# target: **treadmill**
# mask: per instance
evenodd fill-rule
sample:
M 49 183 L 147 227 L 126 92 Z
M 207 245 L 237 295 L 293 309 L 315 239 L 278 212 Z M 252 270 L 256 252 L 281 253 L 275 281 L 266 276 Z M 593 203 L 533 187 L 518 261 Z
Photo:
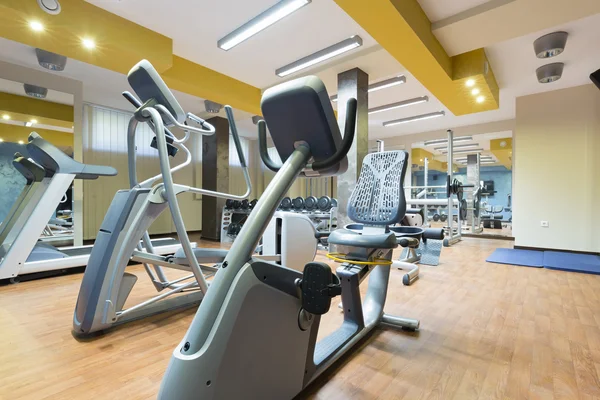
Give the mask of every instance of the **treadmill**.
M 76 267 L 86 266 L 93 246 L 73 246 L 57 248 L 38 240 L 48 221 L 52 218 L 54 211 L 74 179 L 96 179 L 101 176 L 114 176 L 118 173 L 114 168 L 106 166 L 88 165 L 75 161 L 33 131 L 29 136 L 27 147 L 31 159 L 16 157 L 13 164 L 26 177 L 27 183 L 5 221 L 0 227 L 0 280 L 8 279 L 12 282 L 17 282 L 19 276 L 27 274 L 37 274 L 52 271 L 58 271 Z M 156 254 L 170 254 L 176 252 L 180 246 L 177 240 L 170 238 L 151 240 Z

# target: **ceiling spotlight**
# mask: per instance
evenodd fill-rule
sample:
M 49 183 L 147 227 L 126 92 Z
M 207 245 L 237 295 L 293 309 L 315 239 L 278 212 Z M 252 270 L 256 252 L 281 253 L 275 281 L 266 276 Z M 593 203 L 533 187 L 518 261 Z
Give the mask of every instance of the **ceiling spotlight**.
M 24 84 L 24 90 L 27 95 L 31 97 L 39 98 L 41 99 L 46 98 L 49 89 L 38 86 L 29 84 Z
M 333 45 L 309 55 L 276 70 L 276 74 L 281 77 L 289 75 L 342 54 L 361 46 L 363 42 L 360 36 L 355 35 L 351 37 Z
M 33 125 L 33 123 L 31 122 L 26 122 L 25 125 L 27 127 L 32 127 Z
M 35 119 L 32 119 L 29 121 L 33 124 L 37 124 L 39 122 Z
M 33 31 L 38 32 L 40 32 L 44 30 L 44 27 L 42 23 L 38 21 L 31 21 L 29 22 L 29 26 Z
M 475 84 L 475 80 L 473 79 L 468 79 L 465 84 L 468 87 L 473 87 Z
M 476 99 L 477 103 L 483 103 L 485 101 L 485 97 L 480 95 L 480 97 L 479 95 Z
M 4 139 L 0 138 L 0 143 L 4 142 Z
M 539 38 L 534 41 L 534 50 L 537 57 L 542 59 L 556 56 L 560 54 L 564 51 L 567 41 L 568 33 L 560 31 L 558 32 L 554 32 L 543 36 Z
M 264 118 L 263 117 L 258 115 L 254 115 L 253 117 L 252 115 L 252 121 L 254 125 L 257 125 L 259 121 L 264 120 Z
M 96 46 L 95 41 L 89 38 L 85 38 L 83 39 L 82 40 L 82 44 L 86 49 L 91 50 L 95 48 Z
M 36 54 L 38 61 L 39 65 L 49 70 L 54 71 L 64 71 L 67 61 L 67 57 L 47 51 L 40 49 L 36 48 Z
M 220 112 L 223 107 L 223 105 L 209 100 L 205 100 L 204 103 L 206 112 L 215 114 Z
M 480 89 L 476 88 L 474 88 L 471 92 L 472 95 L 476 95 L 475 96 L 480 94 Z
M 536 71 L 537 78 L 540 83 L 549 83 L 554 82 L 560 79 L 562 75 L 564 67 L 564 63 L 552 63 L 539 67 Z
M 19 139 L 18 144 L 23 145 L 24 143 L 24 141 L 20 140 Z
M 217 42 L 217 46 L 222 49 L 227 51 L 282 19 L 296 11 L 311 2 L 311 0 L 282 0 L 273 6 L 249 21 L 224 37 Z
M 388 126 L 392 126 L 394 125 L 423 120 L 439 117 L 441 117 L 445 115 L 445 111 L 439 111 L 437 112 L 436 112 L 425 114 L 394 120 L 383 122 L 383 126 L 387 127 Z
M 49 14 L 53 15 L 57 15 L 61 12 L 61 8 L 60 4 L 58 0 L 37 0 L 38 4 L 42 10 L 43 10 Z
M 7 114 L 3 114 L 2 117 L 3 120 L 10 120 L 10 116 Z

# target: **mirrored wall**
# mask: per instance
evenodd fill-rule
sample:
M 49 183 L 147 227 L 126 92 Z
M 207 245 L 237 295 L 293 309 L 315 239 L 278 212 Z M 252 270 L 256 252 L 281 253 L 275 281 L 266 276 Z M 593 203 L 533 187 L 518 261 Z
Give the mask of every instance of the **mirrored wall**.
M 16 82 L 0 78 L 0 231 L 7 226 L 18 209 L 20 202 L 24 201 L 27 189 L 36 182 L 31 182 L 31 176 L 38 181 L 41 175 L 31 174 L 33 169 L 42 167 L 32 163 L 27 147 L 29 135 L 34 131 L 72 157 L 74 144 L 73 129 L 74 122 L 73 95 L 52 90 L 26 82 Z M 62 199 L 40 236 L 40 240 L 55 245 L 72 245 L 74 236 L 73 205 L 73 190 L 71 186 L 63 195 Z M 51 173 L 45 170 L 45 175 Z

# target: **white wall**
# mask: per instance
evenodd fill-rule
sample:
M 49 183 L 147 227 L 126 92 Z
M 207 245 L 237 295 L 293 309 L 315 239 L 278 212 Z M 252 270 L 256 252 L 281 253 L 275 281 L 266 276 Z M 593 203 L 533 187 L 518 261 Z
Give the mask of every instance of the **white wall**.
M 520 246 L 596 252 L 600 252 L 600 215 L 598 209 L 600 197 L 600 91 L 592 84 L 522 97 L 516 101 L 516 127 L 513 141 L 514 157 L 513 233 L 515 237 L 515 245 Z M 541 227 L 541 220 L 550 222 L 548 228 Z

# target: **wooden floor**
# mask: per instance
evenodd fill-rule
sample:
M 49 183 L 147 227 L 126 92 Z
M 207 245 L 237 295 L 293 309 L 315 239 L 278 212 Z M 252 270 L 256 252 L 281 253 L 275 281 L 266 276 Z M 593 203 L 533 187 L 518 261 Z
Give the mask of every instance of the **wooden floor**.
M 302 394 L 301 398 L 324 399 L 600 399 L 600 277 L 589 275 L 484 263 L 486 258 L 496 247 L 512 246 L 512 242 L 468 238 L 451 248 L 444 248 L 440 266 L 422 268 L 422 278 L 409 288 L 401 284 L 402 271 L 392 271 L 387 306 L 388 313 L 421 318 L 421 331 L 413 334 L 389 330 L 377 330 L 352 354 Z M 194 314 L 194 310 L 151 318 L 114 329 L 100 337 L 84 342 L 76 341 L 70 334 L 73 309 L 82 275 L 76 274 L 0 287 L 0 399 L 151 399 L 155 397 L 172 352 L 183 336 Z M 342 318 L 338 309 L 334 307 L 323 320 L 327 331 Z M 150 285 L 142 285 L 132 296 L 137 299 L 153 292 Z M 141 272 L 140 267 L 132 267 L 132 271 Z

